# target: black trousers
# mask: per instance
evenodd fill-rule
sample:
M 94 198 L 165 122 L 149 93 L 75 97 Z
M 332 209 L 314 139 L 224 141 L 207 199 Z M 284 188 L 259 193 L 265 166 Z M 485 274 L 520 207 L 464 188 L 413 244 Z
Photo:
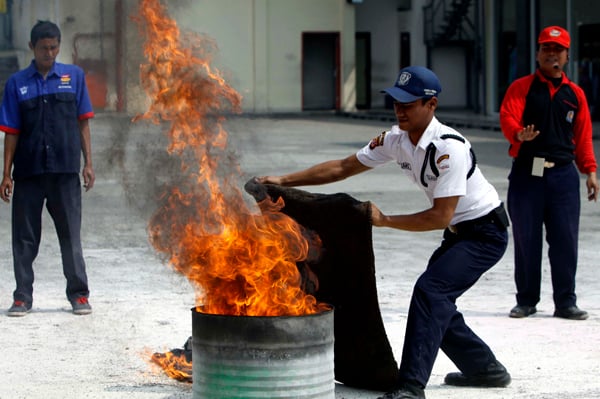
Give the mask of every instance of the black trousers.
M 578 240 L 581 202 L 580 193 L 580 177 L 574 163 L 545 169 L 543 177 L 531 176 L 531 171 L 514 163 L 509 177 L 508 198 L 507 203 L 512 225 L 514 244 L 515 280 L 517 291 L 516 300 L 519 305 L 535 306 L 540 300 L 542 272 L 542 255 L 544 235 L 548 245 L 548 257 L 550 265 L 554 304 L 557 309 L 561 309 L 576 305 L 575 283 L 578 258 Z
M 487 344 L 467 326 L 461 313 L 457 310 L 456 301 L 461 295 L 477 282 L 479 278 L 502 258 L 507 247 L 508 235 L 504 224 L 495 221 L 484 223 L 476 223 L 463 227 L 455 234 L 446 229 L 441 245 L 431 256 L 426 270 L 418 279 L 414 288 L 409 309 L 402 359 L 399 371 L 400 382 L 414 381 L 425 387 L 428 381 L 439 349 L 441 349 L 465 375 L 473 375 L 485 369 L 491 362 L 495 361 L 495 356 Z
M 66 295 L 69 300 L 73 300 L 79 297 L 87 297 L 89 293 L 86 273 L 81 244 L 81 184 L 78 174 L 45 174 L 15 181 L 12 200 L 12 245 L 16 288 L 13 294 L 13 299 L 32 303 L 33 297 L 33 284 L 34 280 L 33 263 L 38 254 L 42 228 L 42 214 L 44 203 L 54 222 L 60 246 L 63 266 L 63 272 L 67 280 Z

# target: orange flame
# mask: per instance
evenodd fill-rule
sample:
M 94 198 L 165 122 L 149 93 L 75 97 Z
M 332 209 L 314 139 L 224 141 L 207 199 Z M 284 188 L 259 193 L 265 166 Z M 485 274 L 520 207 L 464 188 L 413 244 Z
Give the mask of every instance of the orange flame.
M 161 367 L 169 377 L 184 382 L 191 382 L 192 378 L 192 363 L 188 360 L 183 352 L 176 353 L 176 352 L 171 351 L 169 352 L 152 354 L 151 361 Z
M 283 207 L 282 199 L 273 204 L 264 204 L 262 215 L 252 214 L 245 203 L 242 192 L 237 186 L 241 174 L 237 162 L 227 151 L 227 134 L 222 125 L 225 118 L 220 115 L 224 112 L 240 112 L 241 96 L 229 86 L 218 71 L 210 67 L 211 53 L 216 47 L 212 39 L 193 33 L 182 36 L 175 22 L 167 16 L 165 7 L 157 0 L 141 0 L 138 22 L 145 41 L 144 54 L 148 62 L 141 66 L 141 81 L 151 101 L 149 109 L 140 117 L 157 123 L 168 122 L 169 154 L 180 157 L 184 181 L 168 191 L 162 199 L 164 204 L 156 211 L 149 223 L 150 239 L 156 250 L 166 255 L 170 264 L 193 283 L 197 291 L 196 306 L 205 313 L 258 316 L 300 315 L 320 312 L 325 306 L 301 290 L 301 278 L 295 263 L 306 259 L 309 247 L 302 228 L 292 219 L 277 211 Z

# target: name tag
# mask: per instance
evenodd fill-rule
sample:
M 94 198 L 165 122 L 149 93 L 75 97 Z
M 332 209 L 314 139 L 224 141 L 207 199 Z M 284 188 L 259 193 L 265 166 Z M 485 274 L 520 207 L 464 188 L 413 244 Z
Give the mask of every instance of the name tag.
M 533 159 L 531 175 L 534 176 L 542 177 L 544 173 L 544 169 L 545 159 L 540 157 L 534 157 Z

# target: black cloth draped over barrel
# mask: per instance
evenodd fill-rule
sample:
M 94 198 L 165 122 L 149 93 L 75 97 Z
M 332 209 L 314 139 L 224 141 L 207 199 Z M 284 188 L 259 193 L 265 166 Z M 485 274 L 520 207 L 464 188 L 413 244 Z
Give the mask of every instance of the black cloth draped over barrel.
M 315 296 L 318 301 L 334 305 L 334 334 L 335 380 L 352 387 L 376 390 L 387 390 L 393 387 L 397 381 L 398 368 L 389 343 L 381 316 L 377 296 L 375 272 L 375 262 L 372 241 L 372 225 L 370 217 L 370 202 L 360 202 L 346 193 L 328 194 L 312 193 L 293 188 L 268 184 L 262 185 L 252 179 L 245 184 L 246 191 L 259 203 L 268 196 L 274 202 L 281 196 L 285 204 L 281 211 L 289 216 L 306 229 L 318 234 L 321 240 L 320 257 L 298 264 L 302 277 L 308 276 L 307 267 L 318 277 L 318 290 L 313 284 L 306 284 L 307 292 Z

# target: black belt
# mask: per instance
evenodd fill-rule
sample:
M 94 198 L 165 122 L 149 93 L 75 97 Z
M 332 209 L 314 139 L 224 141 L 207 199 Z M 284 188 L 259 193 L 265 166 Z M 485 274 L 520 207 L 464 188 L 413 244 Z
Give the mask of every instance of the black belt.
M 454 233 L 457 234 L 465 233 L 473 230 L 475 227 L 491 223 L 496 224 L 501 227 L 505 228 L 509 226 L 509 222 L 507 214 L 504 207 L 503 202 L 498 207 L 494 209 L 487 214 L 482 216 L 475 219 L 464 221 L 448 227 L 449 230 Z
M 544 168 L 548 168 L 561 167 L 572 163 L 574 160 L 562 159 L 545 158 L 544 164 Z M 518 167 L 529 170 L 531 169 L 533 162 L 533 158 L 525 157 L 518 157 L 513 160 L 513 164 Z

